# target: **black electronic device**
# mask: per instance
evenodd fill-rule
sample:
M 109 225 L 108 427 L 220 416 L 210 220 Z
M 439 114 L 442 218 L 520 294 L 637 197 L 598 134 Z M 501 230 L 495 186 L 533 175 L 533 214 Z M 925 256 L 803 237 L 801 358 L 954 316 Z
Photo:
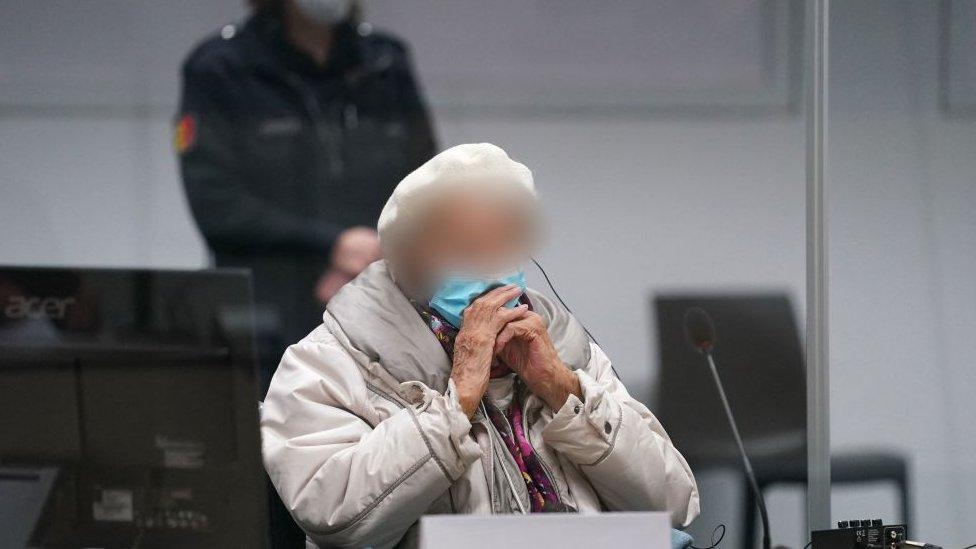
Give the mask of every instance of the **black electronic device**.
M 903 547 L 908 538 L 907 525 L 884 525 L 882 519 L 852 519 L 838 522 L 837 529 L 812 531 L 811 536 L 812 549 L 895 549 Z
M 43 494 L 43 508 L 30 527 L 29 547 L 221 547 L 266 548 L 267 489 L 261 462 L 250 281 L 245 271 L 169 271 L 90 269 L 0 268 L 0 464 L 9 474 L 51 471 L 52 488 L 17 489 L 25 494 Z M 13 489 L 0 492 L 0 511 L 15 504 Z

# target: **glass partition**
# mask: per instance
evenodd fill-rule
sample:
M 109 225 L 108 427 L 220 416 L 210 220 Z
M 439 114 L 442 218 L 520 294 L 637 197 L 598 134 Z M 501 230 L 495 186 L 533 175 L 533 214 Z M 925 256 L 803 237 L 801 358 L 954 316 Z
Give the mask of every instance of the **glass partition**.
M 727 527 L 723 548 L 758 544 L 758 521 L 707 363 L 686 342 L 682 325 L 687 308 L 706 308 L 719 332 L 714 357 L 769 500 L 774 543 L 801 548 L 806 542 L 806 385 L 803 346 L 805 303 L 805 120 L 803 114 L 803 3 L 750 0 L 492 0 L 371 0 L 362 3 L 356 34 L 396 37 L 408 53 L 434 127 L 437 150 L 465 142 L 493 142 L 533 170 L 545 216 L 546 234 L 537 258 L 564 300 L 606 351 L 630 393 L 654 411 L 693 467 L 701 494 L 702 514 L 689 530 L 706 547 L 717 525 Z M 939 108 L 939 91 L 919 87 L 923 77 L 939 83 L 935 8 L 873 3 L 837 9 L 840 51 L 832 167 L 835 295 L 835 442 L 840 447 L 878 439 L 913 457 L 930 451 L 961 464 L 966 456 L 965 383 L 959 368 L 969 344 L 961 317 L 972 325 L 972 247 L 971 124 L 955 112 L 966 112 L 973 65 L 951 66 L 946 96 L 956 105 L 951 115 Z M 181 66 L 201 41 L 234 41 L 254 6 L 276 1 L 139 2 L 10 2 L 0 20 L 0 130 L 2 178 L 0 262 L 19 264 L 198 268 L 214 262 L 180 175 L 178 156 L 190 148 L 200 128 L 180 110 Z M 299 288 L 287 300 L 313 303 L 313 286 L 329 253 L 324 237 L 320 248 L 279 270 L 279 256 L 253 263 L 216 258 L 216 265 L 255 266 L 258 324 L 278 327 L 262 305 L 268 272 L 276 288 Z M 383 163 L 401 157 L 404 127 L 370 119 L 369 109 L 306 114 L 300 104 L 297 116 L 340 119 L 345 146 L 375 155 L 353 161 Z M 257 134 L 250 154 L 289 167 L 306 125 L 274 114 L 245 128 Z M 262 352 L 261 363 L 276 365 L 281 349 L 315 327 L 321 303 L 309 320 Z M 926 470 L 960 500 L 966 491 L 948 484 L 943 460 L 915 457 L 916 479 Z M 284 85 L 263 90 L 262 98 L 296 102 L 296 91 Z M 384 198 L 396 181 L 389 179 L 363 195 Z M 306 158 L 311 165 L 336 153 L 323 145 Z M 942 490 L 919 483 L 918 495 L 931 503 Z M 954 427 L 933 423 L 939 410 L 953 410 Z M 531 286 L 549 292 L 541 273 L 530 269 Z M 268 187 L 313 183 L 274 176 Z M 892 407 L 905 411 L 905 422 L 885 422 Z M 906 433 L 943 437 L 914 444 Z M 377 180 L 364 178 L 345 188 L 360 189 Z M 379 109 L 400 109 L 398 95 Z M 322 205 L 310 199 L 295 209 Z M 392 146 L 369 147 L 374 138 Z M 923 210 L 912 197 L 927 197 Z
M 976 206 L 976 44 L 973 33 L 976 11 L 974 2 L 949 0 L 942 2 L 832 2 L 830 50 L 831 55 L 828 170 L 830 255 L 831 440 L 833 460 L 833 520 L 881 518 L 887 523 L 908 522 L 910 538 L 952 548 L 976 543 L 972 526 L 976 511 L 976 431 L 972 404 L 976 381 L 971 364 L 976 342 Z
M 370 21 L 378 28 L 393 29 L 409 42 L 443 145 L 474 141 L 494 141 L 534 170 L 549 230 L 538 258 L 562 297 L 604 347 L 629 390 L 656 413 L 693 466 L 702 495 L 702 515 L 689 530 L 704 547 L 719 523 L 728 527 L 723 546 L 738 547 L 761 537 L 733 441 L 705 361 L 686 344 L 681 324 L 687 307 L 704 306 L 716 323 L 719 341 L 715 354 L 750 452 L 768 484 L 775 542 L 799 547 L 805 543 L 805 384 L 802 349 L 805 275 L 804 220 L 804 167 L 805 135 L 801 84 L 803 7 L 801 3 L 693 1 L 620 1 L 598 7 L 588 2 L 510 2 L 376 2 L 369 5 Z M 534 271 L 533 284 L 545 290 L 545 281 Z

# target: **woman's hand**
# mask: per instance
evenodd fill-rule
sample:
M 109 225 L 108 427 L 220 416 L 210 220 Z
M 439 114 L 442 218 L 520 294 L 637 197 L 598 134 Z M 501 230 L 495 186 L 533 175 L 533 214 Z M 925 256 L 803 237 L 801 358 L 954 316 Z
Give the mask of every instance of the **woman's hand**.
M 462 326 L 455 340 L 452 371 L 451 378 L 454 382 L 460 405 L 469 418 L 473 415 L 488 386 L 491 365 L 495 355 L 494 348 L 496 337 L 506 325 L 523 317 L 529 312 L 524 304 L 511 309 L 502 306 L 506 303 L 517 298 L 521 293 L 521 289 L 513 284 L 492 290 L 475 300 L 464 310 Z
M 508 323 L 495 339 L 495 352 L 503 362 L 519 376 L 533 393 L 544 401 L 554 411 L 561 409 L 570 393 L 582 399 L 582 393 L 578 378 L 562 363 L 551 341 L 543 319 L 535 312 L 527 312 L 523 317 Z

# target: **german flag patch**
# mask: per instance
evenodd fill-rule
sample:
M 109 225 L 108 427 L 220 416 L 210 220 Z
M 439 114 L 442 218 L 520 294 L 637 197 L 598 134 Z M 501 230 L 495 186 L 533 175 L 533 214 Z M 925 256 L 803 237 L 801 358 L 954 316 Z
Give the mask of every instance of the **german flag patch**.
M 175 125 L 173 138 L 174 148 L 177 153 L 182 155 L 191 149 L 195 145 L 197 130 L 197 121 L 195 116 L 191 114 L 184 114 Z

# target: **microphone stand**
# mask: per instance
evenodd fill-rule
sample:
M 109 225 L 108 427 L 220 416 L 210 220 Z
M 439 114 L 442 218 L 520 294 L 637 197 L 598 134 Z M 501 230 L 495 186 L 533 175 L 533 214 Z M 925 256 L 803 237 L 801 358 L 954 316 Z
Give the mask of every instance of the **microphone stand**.
M 705 355 L 728 420 L 743 463 L 746 475 L 751 489 L 756 497 L 763 529 L 762 549 L 770 549 L 771 545 L 770 539 L 768 514 L 762 492 L 759 487 L 749 458 L 746 452 L 731 409 L 710 350 L 706 350 L 703 354 Z

